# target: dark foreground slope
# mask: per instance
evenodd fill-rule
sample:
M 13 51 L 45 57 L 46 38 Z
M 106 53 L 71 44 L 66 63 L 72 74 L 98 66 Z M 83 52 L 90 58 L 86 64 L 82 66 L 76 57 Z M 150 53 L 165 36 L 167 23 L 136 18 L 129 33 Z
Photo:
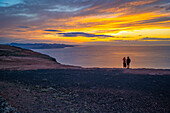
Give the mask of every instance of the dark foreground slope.
M 156 69 L 113 69 L 91 68 L 89 69 L 72 66 L 63 65 L 59 63 L 52 58 L 46 55 L 41 54 L 33 51 L 12 46 L 0 45 L 0 112 L 6 112 L 11 110 L 16 111 L 23 113 L 27 112 L 32 113 L 77 113 L 123 113 L 127 112 L 134 113 L 170 113 L 170 94 L 170 70 Z M 42 70 L 36 70 L 38 69 L 44 69 Z
M 6 45 L 0 45 L 0 70 L 10 69 L 11 70 L 23 70 L 40 69 L 50 69 L 67 68 L 74 68 L 74 66 L 69 66 L 63 65 L 59 63 L 53 58 L 47 55 L 42 54 L 37 52 L 31 51 L 33 50 L 23 49 L 18 47 Z
M 8 103 L 14 107 L 20 112 L 32 112 L 39 113 L 54 112 L 52 113 L 61 112 L 61 113 L 65 112 L 72 113 L 70 112 L 86 113 L 123 113 L 127 112 L 134 113 L 170 113 L 170 101 L 169 103 L 170 95 L 170 75 L 159 75 L 137 74 L 125 74 L 122 70 L 114 69 L 56 69 L 54 70 L 43 70 L 21 71 L 0 71 L 0 87 L 1 95 L 5 98 Z

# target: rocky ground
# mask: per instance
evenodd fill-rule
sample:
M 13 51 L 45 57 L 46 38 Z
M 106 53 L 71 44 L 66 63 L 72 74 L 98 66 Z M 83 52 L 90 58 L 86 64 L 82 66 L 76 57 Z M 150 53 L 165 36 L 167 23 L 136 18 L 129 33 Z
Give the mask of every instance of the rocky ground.
M 169 103 L 170 95 L 170 88 L 169 90 L 170 82 L 170 75 L 160 75 L 138 74 L 134 74 L 124 73 L 124 70 L 120 69 L 56 69 L 54 70 L 40 70 L 18 71 L 0 71 L 0 86 L 1 96 L 12 106 L 19 112 L 27 112 L 44 113 L 48 112 L 53 113 L 59 112 L 76 113 L 119 113 L 129 112 L 140 113 L 170 113 L 170 101 Z
M 4 45 L 0 45 L 0 113 L 13 113 L 17 112 L 24 113 L 170 113 L 170 88 L 170 70 L 156 69 L 119 69 L 89 68 L 84 68 L 73 66 L 62 65 L 49 56 L 38 53 L 33 51 L 12 46 Z
M 16 113 L 18 112 L 14 109 L 16 108 L 11 107 L 5 100 L 5 99 L 0 96 L 0 113 Z

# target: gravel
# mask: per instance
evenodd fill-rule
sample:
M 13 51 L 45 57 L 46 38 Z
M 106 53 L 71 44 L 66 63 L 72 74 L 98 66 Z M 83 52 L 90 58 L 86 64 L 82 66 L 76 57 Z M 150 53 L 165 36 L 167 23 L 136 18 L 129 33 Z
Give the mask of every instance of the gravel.
M 0 96 L 0 113 L 20 113 L 18 112 L 17 112 L 15 108 L 12 107 L 7 103 L 5 99 Z

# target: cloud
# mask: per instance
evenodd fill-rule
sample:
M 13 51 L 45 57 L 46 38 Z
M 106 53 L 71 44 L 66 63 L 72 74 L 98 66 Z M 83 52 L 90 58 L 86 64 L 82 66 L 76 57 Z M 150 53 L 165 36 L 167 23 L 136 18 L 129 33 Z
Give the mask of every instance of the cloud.
M 44 34 L 52 34 L 50 33 L 41 33 Z
M 72 7 L 64 5 L 57 5 L 51 9 L 46 9 L 46 11 L 55 12 L 74 12 L 87 8 L 91 6 L 91 5 L 86 6 Z
M 43 31 L 55 32 L 62 32 L 60 30 L 56 30 L 48 29 L 49 30 L 45 30 Z
M 155 6 L 157 4 L 165 4 L 169 2 L 167 0 L 163 0 L 159 3 L 158 0 L 149 0 L 151 1 L 145 0 L 141 1 L 133 0 L 127 0 L 123 1 L 119 0 L 56 0 L 58 1 L 52 0 L 24 0 L 13 0 L 1 0 L 3 5 L 4 4 L 11 3 L 10 7 L 4 7 L 0 6 L 0 17 L 13 18 L 19 18 L 17 19 L 10 19 L 11 23 L 21 22 L 26 23 L 31 17 L 31 22 L 28 23 L 33 24 L 32 20 L 33 21 L 37 21 L 35 22 L 40 25 L 41 24 L 45 22 L 43 21 L 48 21 L 48 19 L 56 19 L 56 20 L 73 17 L 77 17 L 92 16 L 110 14 L 122 13 L 123 12 L 125 14 L 132 11 L 139 12 L 146 10 L 144 11 L 153 11 L 154 9 L 151 5 Z M 0 22 L 2 26 L 3 22 L 3 21 L 7 21 L 7 19 L 6 19 Z M 126 8 L 132 8 L 130 7 L 135 8 L 132 10 Z M 123 11 L 128 10 L 125 12 Z M 19 20 L 22 19 L 22 21 Z
M 15 27 L 22 28 L 31 28 L 28 26 L 17 26 Z
M 0 0 L 0 32 L 1 36 L 6 37 L 10 36 L 14 38 L 19 37 L 25 38 L 25 39 L 29 37 L 33 38 L 38 37 L 48 38 L 46 37 L 40 36 L 46 33 L 57 33 L 62 36 L 69 37 L 76 37 L 80 36 L 87 37 L 99 37 L 94 39 L 109 37 L 113 37 L 112 34 L 122 34 L 118 32 L 124 31 L 128 31 L 127 32 L 136 30 L 145 29 L 168 29 L 169 25 L 169 20 L 170 20 L 168 12 L 170 8 L 170 4 L 169 0 Z M 16 29 L 16 25 L 18 27 L 17 32 L 12 31 L 7 31 L 7 29 Z M 160 37 L 156 33 L 152 32 L 151 36 Z M 112 35 L 98 35 L 99 34 L 111 34 Z M 141 34 L 141 35 L 146 37 L 148 35 Z M 81 32 L 72 32 L 74 31 L 83 31 Z M 62 30 L 54 30 L 56 28 Z M 71 42 L 73 38 L 71 40 L 65 39 Z M 170 37 L 169 36 L 165 37 L 163 34 L 164 38 Z
M 20 30 L 16 30 L 14 31 L 21 32 L 25 32 L 27 31 Z
M 159 18 L 150 19 L 142 21 L 137 21 L 141 24 L 152 23 L 159 22 L 166 21 L 170 20 L 170 17 L 157 17 Z
M 170 10 L 170 6 L 165 9 L 168 11 Z
M 80 32 L 70 32 L 66 33 L 58 33 L 58 34 L 63 36 L 64 37 L 76 37 L 80 36 L 89 37 L 113 37 L 115 36 L 107 35 L 97 35 L 88 33 Z
M 159 40 L 162 41 L 160 40 L 165 41 L 170 41 L 170 38 L 152 38 L 147 37 L 140 39 L 143 40 Z
M 21 16 L 29 18 L 36 18 L 37 14 L 33 14 L 23 13 L 18 13 L 16 14 L 11 14 L 14 16 Z

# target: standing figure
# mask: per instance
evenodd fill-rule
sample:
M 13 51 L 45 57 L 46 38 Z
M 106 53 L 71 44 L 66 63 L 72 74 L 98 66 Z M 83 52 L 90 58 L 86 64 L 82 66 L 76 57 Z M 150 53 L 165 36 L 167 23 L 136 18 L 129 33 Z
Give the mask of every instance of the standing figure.
M 129 69 L 131 60 L 128 55 L 126 62 L 127 60 L 127 69 Z
M 123 61 L 123 68 L 126 68 L 126 58 L 124 56 Z

